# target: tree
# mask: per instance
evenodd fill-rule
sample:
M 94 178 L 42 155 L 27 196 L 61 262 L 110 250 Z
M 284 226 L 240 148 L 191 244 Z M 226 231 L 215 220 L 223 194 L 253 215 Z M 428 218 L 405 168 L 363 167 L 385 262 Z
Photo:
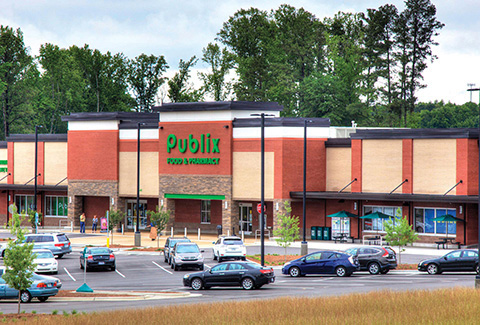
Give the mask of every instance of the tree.
M 35 219 L 37 219 L 36 216 L 37 211 L 30 209 L 28 211 L 28 221 L 30 222 L 32 229 L 33 233 L 34 232 L 38 225 L 41 224 L 43 216 L 44 215 L 40 212 L 38 212 L 38 220 Z M 36 225 L 36 221 L 38 222 Z
M 169 99 L 173 102 L 194 102 L 202 100 L 202 95 L 200 91 L 193 89 L 189 83 L 190 75 L 190 70 L 197 62 L 196 56 L 192 56 L 189 61 L 184 61 L 180 58 L 179 66 L 179 70 L 168 82 L 169 89 L 168 94 Z
M 292 243 L 294 241 L 299 238 L 299 221 L 298 217 L 290 215 L 292 210 L 289 202 L 285 200 L 284 205 L 284 212 L 277 215 L 278 221 L 278 228 L 273 231 L 277 244 L 285 248 L 285 263 L 286 261 L 287 249 Z
M 19 215 L 15 206 L 14 207 L 13 215 L 9 223 L 10 230 L 11 234 L 15 236 L 17 240 L 9 240 L 5 253 L 4 258 L 5 271 L 2 277 L 10 287 L 19 291 L 18 302 L 18 313 L 20 313 L 20 308 L 21 296 L 27 288 L 29 288 L 33 282 L 32 275 L 35 269 L 34 259 L 37 255 L 32 253 L 33 247 L 33 243 L 24 243 L 26 230 L 23 229 L 21 225 L 25 218 Z
M 157 207 L 156 211 L 147 211 L 147 215 L 148 215 L 153 226 L 157 228 L 157 247 L 159 247 L 159 240 L 160 234 L 165 228 L 170 218 L 171 212 L 170 210 L 166 209 L 165 210 L 163 206 L 161 207 L 157 206 Z
M 208 64 L 211 71 L 211 73 L 199 73 L 199 76 L 203 83 L 204 92 L 213 95 L 215 101 L 222 101 L 227 99 L 231 92 L 233 83 L 226 81 L 226 78 L 231 69 L 234 67 L 233 55 L 225 49 L 220 50 L 219 44 L 209 43 L 206 48 L 203 49 L 202 61 Z
M 119 210 L 114 210 L 110 209 L 108 213 L 109 213 L 108 218 L 108 231 L 112 231 L 112 245 L 113 243 L 113 231 L 115 226 L 119 226 L 118 225 L 124 218 L 125 217 L 123 212 Z
M 136 112 L 150 111 L 152 106 L 155 104 L 155 97 L 160 87 L 165 81 L 163 74 L 168 67 L 165 59 L 163 55 L 159 56 L 142 54 L 133 60 L 130 60 L 128 66 L 128 80 L 129 86 L 135 96 L 136 106 Z
M 401 209 L 399 208 L 396 213 L 397 217 L 394 223 L 391 219 L 384 223 L 386 234 L 385 239 L 390 245 L 399 247 L 399 264 L 401 264 L 401 252 L 404 250 L 403 247 L 414 242 L 418 239 L 418 236 L 411 225 L 410 226 L 406 217 L 401 217 Z

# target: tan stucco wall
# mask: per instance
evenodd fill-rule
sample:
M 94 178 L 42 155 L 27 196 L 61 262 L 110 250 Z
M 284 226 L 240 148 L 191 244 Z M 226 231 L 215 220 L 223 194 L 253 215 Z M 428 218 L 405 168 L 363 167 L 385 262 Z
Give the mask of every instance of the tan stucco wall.
M 159 165 L 157 152 L 142 152 L 140 155 L 140 190 L 141 188 L 140 196 L 159 196 L 159 176 L 158 167 Z M 119 152 L 119 194 L 122 196 L 136 196 L 137 190 L 137 152 Z
M 443 194 L 456 184 L 456 139 L 415 139 L 413 142 L 413 192 L 417 194 Z M 448 195 L 455 195 L 457 190 L 453 189 Z
M 233 152 L 233 200 L 246 199 L 260 199 L 261 195 L 261 154 L 258 152 Z M 274 187 L 274 152 L 265 152 L 265 199 L 273 199 Z
M 67 142 L 52 142 L 50 143 L 46 142 L 44 146 L 45 156 L 44 177 L 44 181 L 45 185 L 55 185 L 64 179 L 67 175 Z M 64 180 L 60 185 L 67 185 L 67 180 Z
M 339 191 L 348 184 L 351 180 L 351 148 L 326 148 L 326 191 Z M 344 190 L 344 192 L 351 192 L 351 185 Z
M 24 184 L 34 177 L 34 163 L 35 147 L 34 143 L 30 143 L 16 142 L 14 145 L 14 184 Z M 30 186 L 34 183 L 29 183 Z
M 363 140 L 362 145 L 362 192 L 385 193 L 389 193 L 403 181 L 402 176 L 402 140 Z M 398 190 L 401 194 L 401 189 Z
M 8 161 L 8 152 L 7 148 L 3 148 L 5 149 L 0 149 L 0 160 Z M 0 179 L 3 178 L 5 178 L 1 181 L 0 182 L 1 184 L 5 184 L 8 182 L 8 178 L 6 177 L 4 177 L 8 174 L 8 170 L 7 172 L 0 172 Z M 7 168 L 7 165 L 0 165 L 0 168 Z

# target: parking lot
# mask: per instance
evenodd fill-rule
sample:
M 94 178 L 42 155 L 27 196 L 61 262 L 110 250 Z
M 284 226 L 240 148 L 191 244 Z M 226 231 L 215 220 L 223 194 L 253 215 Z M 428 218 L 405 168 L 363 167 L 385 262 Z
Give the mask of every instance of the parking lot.
M 32 303 L 23 305 L 22 310 L 48 313 L 54 310 L 64 310 L 91 311 L 156 306 L 174 304 L 207 302 L 261 298 L 272 298 L 284 296 L 324 296 L 366 292 L 378 290 L 407 290 L 430 289 L 459 286 L 473 287 L 475 273 L 447 274 L 433 276 L 413 270 L 405 271 L 395 270 L 385 275 L 372 276 L 366 272 L 358 272 L 350 277 L 340 278 L 333 276 L 308 276 L 300 278 L 293 278 L 281 274 L 280 267 L 274 267 L 276 278 L 275 283 L 265 286 L 259 290 L 247 291 L 240 288 L 216 288 L 195 292 L 182 286 L 183 275 L 195 270 L 173 271 L 164 260 L 161 252 L 116 251 L 117 267 L 116 271 L 91 271 L 86 273 L 87 284 L 96 291 L 138 291 L 177 292 L 185 293 L 174 298 L 169 296 L 143 300 L 83 301 L 67 300 L 55 297 L 41 304 L 34 299 Z M 79 264 L 80 248 L 75 248 L 74 252 L 59 260 L 59 273 L 55 276 L 60 278 L 63 284 L 62 290 L 75 290 L 83 284 L 84 273 Z M 1 312 L 16 312 L 16 302 L 1 301 L 0 306 Z M 205 269 L 217 264 L 213 259 L 212 248 L 204 248 L 206 260 Z M 422 259 L 421 255 L 405 254 L 401 257 L 411 263 L 415 263 Z M 258 253 L 259 246 L 248 246 L 248 254 Z M 275 247 L 267 247 L 269 252 L 275 251 Z M 442 255 L 444 251 L 438 251 L 438 255 Z

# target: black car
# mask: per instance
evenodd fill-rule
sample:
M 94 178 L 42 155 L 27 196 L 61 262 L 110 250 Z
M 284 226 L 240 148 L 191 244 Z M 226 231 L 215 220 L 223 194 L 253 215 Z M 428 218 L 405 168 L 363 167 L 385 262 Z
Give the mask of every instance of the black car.
M 368 270 L 370 274 L 385 274 L 389 272 L 389 270 L 397 268 L 397 260 L 395 251 L 391 247 L 385 246 L 371 246 L 367 247 L 361 246 L 363 247 L 353 247 L 346 250 L 347 253 L 357 257 L 360 265 L 360 271 Z
M 110 248 L 104 247 L 86 247 L 80 255 L 80 267 L 82 270 L 85 266 L 85 258 L 86 260 L 86 269 L 87 271 L 93 268 L 108 268 L 113 271 L 117 270 L 116 269 L 116 265 L 115 256 Z
M 185 237 L 168 237 L 166 240 L 164 247 L 164 262 L 168 262 L 168 264 L 171 264 L 170 252 L 173 248 L 177 242 L 190 242 L 190 239 L 189 239 Z
M 418 265 L 418 271 L 425 271 L 431 274 L 440 274 L 443 272 L 456 272 L 475 271 L 478 275 L 480 272 L 480 268 L 478 262 L 478 251 L 471 249 L 462 249 L 453 251 L 441 257 L 421 261 Z
M 208 289 L 214 286 L 240 286 L 247 290 L 255 288 L 259 289 L 266 284 L 273 283 L 275 280 L 274 272 L 272 268 L 264 267 L 256 263 L 250 262 L 239 262 L 228 262 L 219 264 L 206 271 L 188 274 L 185 275 L 183 279 L 184 286 L 191 287 L 193 290 Z

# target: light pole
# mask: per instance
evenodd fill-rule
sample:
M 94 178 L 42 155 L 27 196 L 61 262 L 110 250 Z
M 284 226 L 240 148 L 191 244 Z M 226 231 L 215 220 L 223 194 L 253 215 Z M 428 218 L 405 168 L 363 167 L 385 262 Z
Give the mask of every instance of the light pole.
M 307 123 L 310 123 L 314 121 L 306 119 L 304 121 L 304 136 L 303 169 L 303 240 L 301 244 L 301 254 L 302 256 L 308 254 L 308 244 L 306 240 L 306 181 L 307 159 Z
M 479 175 L 479 181 L 478 202 L 478 209 L 477 207 L 478 213 L 478 258 L 480 258 L 480 172 Z M 469 88 L 471 89 L 467 89 L 467 91 L 479 91 L 479 123 L 478 127 L 479 133 L 479 142 L 480 140 L 480 88 Z M 480 289 L 480 274 L 477 273 L 475 279 L 475 287 L 476 289 Z M 479 169 L 480 167 L 480 142 L 479 144 Z
M 264 186 L 265 162 L 264 155 L 265 151 L 264 140 L 265 118 L 265 116 L 275 116 L 272 114 L 266 114 L 264 113 L 258 114 L 254 113 L 256 114 L 251 114 L 251 116 L 261 116 L 261 210 L 260 215 L 261 221 L 260 219 L 261 235 L 261 265 L 264 266 L 264 237 L 265 229 L 264 211 L 265 207 L 264 200 Z
M 145 123 L 143 123 L 137 122 L 137 189 L 136 216 L 136 222 L 135 237 L 134 235 L 135 241 L 135 246 L 141 246 L 141 234 L 139 228 L 140 219 L 139 214 L 140 209 L 139 211 L 140 198 L 139 200 L 140 192 L 140 139 L 140 132 L 141 128 L 140 127 L 141 125 L 145 125 Z
M 35 216 L 35 233 L 37 233 L 38 229 L 38 224 L 37 226 L 38 221 L 37 202 L 37 187 L 38 167 L 38 128 L 40 128 L 43 126 L 36 125 L 35 128 L 35 153 L 34 174 L 35 172 L 34 181 L 34 210 L 36 215 Z

